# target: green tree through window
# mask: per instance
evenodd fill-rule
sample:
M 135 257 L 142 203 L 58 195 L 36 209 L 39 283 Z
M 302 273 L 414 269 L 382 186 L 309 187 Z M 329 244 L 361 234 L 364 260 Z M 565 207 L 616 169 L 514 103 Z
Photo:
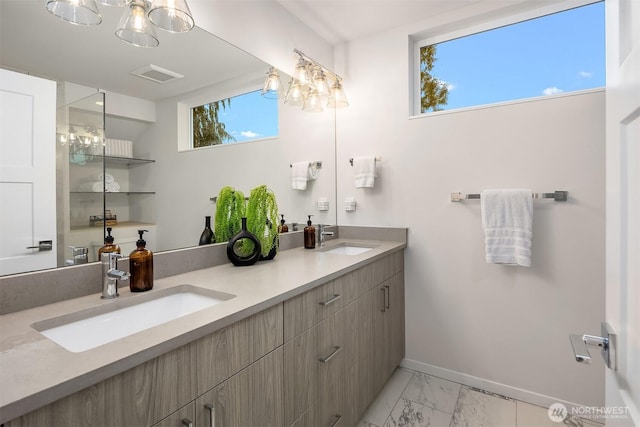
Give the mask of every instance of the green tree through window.
M 234 137 L 225 130 L 225 123 L 220 121 L 219 116 L 220 110 L 228 107 L 232 104 L 230 99 L 225 99 L 192 108 L 193 132 L 193 147 L 195 148 L 222 144 L 225 142 L 235 141 Z
M 436 111 L 442 110 L 442 106 L 447 105 L 448 93 L 448 88 L 445 82 L 438 79 L 431 74 L 434 64 L 437 60 L 436 55 L 436 45 L 431 45 L 420 48 L 420 74 L 421 96 L 421 113 L 427 113 L 429 110 Z

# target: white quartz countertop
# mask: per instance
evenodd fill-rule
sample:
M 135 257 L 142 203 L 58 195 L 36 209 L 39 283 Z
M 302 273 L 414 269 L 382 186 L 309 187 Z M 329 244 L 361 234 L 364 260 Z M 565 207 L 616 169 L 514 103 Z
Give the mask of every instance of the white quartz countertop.
M 260 262 L 250 267 L 235 267 L 230 263 L 155 280 L 152 292 L 180 285 L 190 285 L 232 294 L 237 296 L 214 306 L 80 353 L 73 353 L 46 338 L 32 327 L 33 323 L 107 304 L 116 304 L 127 299 L 143 297 L 149 293 L 131 293 L 127 287 L 119 288 L 120 297 L 113 300 L 101 300 L 99 293 L 0 316 L 0 422 L 5 422 L 58 399 L 92 385 L 270 307 L 404 247 L 407 242 L 346 239 L 334 239 L 327 243 L 328 247 L 347 242 L 365 244 L 375 248 L 358 255 L 342 255 L 298 248 L 280 252 L 274 260 Z

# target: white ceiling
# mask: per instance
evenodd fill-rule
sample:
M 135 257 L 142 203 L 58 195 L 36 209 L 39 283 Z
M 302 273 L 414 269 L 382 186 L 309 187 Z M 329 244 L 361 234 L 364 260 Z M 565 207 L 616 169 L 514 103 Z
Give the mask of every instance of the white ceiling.
M 357 39 L 414 22 L 451 12 L 481 0 L 321 0 L 275 0 L 282 6 L 331 44 L 334 45 Z
M 158 100 L 201 88 L 205 86 L 237 77 L 239 69 L 251 74 L 267 72 L 267 64 L 199 28 L 187 33 L 173 34 L 157 29 L 160 45 L 155 48 L 140 48 L 131 46 L 117 38 L 114 34 L 124 8 L 98 5 L 103 21 L 99 26 L 80 26 L 67 23 L 47 12 L 43 0 L 0 0 L 0 66 L 52 79 L 72 82 L 150 100 Z M 162 84 L 131 75 L 132 71 L 150 64 L 182 74 L 185 78 Z
M 98 26 L 87 27 L 68 24 L 45 11 L 44 0 L 0 0 L 0 66 L 58 80 L 63 80 L 150 100 L 160 100 L 239 76 L 239 70 L 252 75 L 267 72 L 267 64 L 199 28 L 185 34 L 171 34 L 157 29 L 160 47 L 147 49 L 133 47 L 119 40 L 114 34 L 124 8 L 98 5 L 104 21 Z M 482 19 L 502 13 L 513 13 L 560 1 L 552 0 L 255 0 L 276 2 L 331 44 L 335 45 L 411 23 L 428 21 L 429 25 L 438 26 L 440 17 L 464 16 Z M 186 77 L 164 84 L 159 84 L 131 75 L 130 72 L 151 64 L 182 74 Z M 559 3 L 581 0 L 563 0 Z

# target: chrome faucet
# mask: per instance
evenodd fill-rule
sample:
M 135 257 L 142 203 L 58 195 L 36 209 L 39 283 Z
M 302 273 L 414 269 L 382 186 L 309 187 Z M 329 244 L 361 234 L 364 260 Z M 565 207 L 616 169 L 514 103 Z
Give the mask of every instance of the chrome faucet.
M 319 230 L 318 237 L 319 235 L 319 244 L 321 248 L 325 245 L 325 236 L 333 236 L 334 232 L 325 231 L 325 229 L 326 225 L 322 224 L 318 224 Z
M 117 259 L 122 257 L 122 255 L 117 253 L 104 253 L 101 255 L 102 275 L 102 280 L 103 282 L 101 299 L 112 299 L 119 296 L 117 289 L 117 280 L 128 280 L 130 276 L 130 273 L 123 271 L 117 269 Z

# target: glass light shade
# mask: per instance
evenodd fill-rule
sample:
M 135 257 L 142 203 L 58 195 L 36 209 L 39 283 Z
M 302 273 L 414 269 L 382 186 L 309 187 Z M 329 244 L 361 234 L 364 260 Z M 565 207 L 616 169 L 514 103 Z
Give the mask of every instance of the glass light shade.
M 313 90 L 305 99 L 303 107 L 303 111 L 312 112 L 321 112 L 323 111 L 321 99 L 319 94 L 317 90 Z
M 307 90 L 307 86 L 302 84 L 298 80 L 292 79 L 289 84 L 288 90 L 284 102 L 289 105 L 300 106 L 304 105 L 305 98 Z
M 149 20 L 155 25 L 164 30 L 175 33 L 189 31 L 194 28 L 195 24 L 186 0 L 153 0 L 149 9 Z
M 325 96 L 325 97 L 329 95 L 329 85 L 327 81 L 326 77 L 323 71 L 320 67 L 316 67 L 313 74 L 313 79 L 312 81 L 315 88 L 320 96 Z
M 54 15 L 70 23 L 80 25 L 97 25 L 102 22 L 102 18 L 98 10 L 95 0 L 47 0 L 45 5 L 47 10 Z
M 307 68 L 308 63 L 303 59 L 301 57 L 296 66 L 295 71 L 295 77 L 300 83 L 304 84 L 308 84 L 310 81 Z
M 139 0 L 133 0 L 125 11 L 121 19 L 115 34 L 124 41 L 138 47 L 157 47 L 159 43 L 154 29 L 147 18 L 146 7 L 146 2 Z
M 331 88 L 329 100 L 327 106 L 331 108 L 343 108 L 349 105 L 343 88 L 340 81 L 338 79 Z
M 284 90 L 280 78 L 278 71 L 274 67 L 270 67 L 269 71 L 265 80 L 261 94 L 264 97 L 268 99 L 275 99 L 282 98 L 284 94 Z

